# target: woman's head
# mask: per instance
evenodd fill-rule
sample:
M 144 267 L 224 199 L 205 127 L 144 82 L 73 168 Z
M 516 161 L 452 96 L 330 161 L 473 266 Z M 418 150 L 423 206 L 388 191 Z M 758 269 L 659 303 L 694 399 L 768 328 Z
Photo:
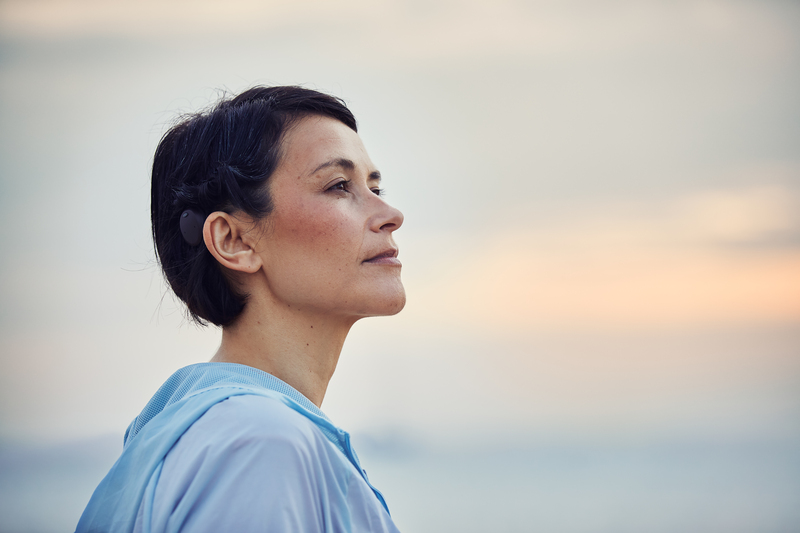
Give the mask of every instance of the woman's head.
M 247 302 L 257 319 L 271 320 L 281 314 L 302 315 L 316 323 L 350 323 L 362 317 L 396 314 L 405 304 L 405 294 L 400 277 L 401 267 L 392 233 L 403 224 L 403 214 L 382 199 L 381 174 L 371 160 L 358 134 L 339 121 L 328 117 L 311 115 L 298 120 L 286 133 L 281 161 L 268 182 L 274 210 L 258 225 L 223 213 L 214 213 L 207 218 L 205 239 L 210 250 L 228 272 L 236 272 L 237 279 L 254 297 Z
M 215 211 L 230 213 L 242 212 L 255 219 L 262 219 L 271 213 L 273 205 L 268 184 L 283 155 L 283 140 L 290 127 L 305 117 L 318 116 L 333 119 L 355 132 L 357 128 L 355 118 L 341 101 L 328 95 L 299 87 L 256 87 L 231 99 L 223 100 L 207 111 L 189 116 L 168 131 L 157 148 L 153 164 L 151 202 L 152 229 L 156 251 L 168 282 L 178 297 L 185 302 L 193 319 L 225 326 L 232 323 L 244 308 L 246 297 L 224 274 L 217 261 L 202 242 L 193 246 L 181 235 L 180 216 L 188 209 L 197 212 L 203 218 Z

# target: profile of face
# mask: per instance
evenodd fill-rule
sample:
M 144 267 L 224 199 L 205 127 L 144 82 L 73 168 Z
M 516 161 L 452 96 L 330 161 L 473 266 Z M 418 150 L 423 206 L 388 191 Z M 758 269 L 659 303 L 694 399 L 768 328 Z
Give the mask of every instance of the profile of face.
M 299 120 L 288 129 L 283 140 L 281 161 L 268 182 L 274 209 L 262 222 L 261 234 L 255 249 L 261 260 L 261 275 L 269 296 L 281 304 L 306 312 L 354 320 L 368 316 L 391 315 L 400 311 L 405 303 L 405 294 L 400 275 L 401 267 L 392 233 L 403 224 L 403 214 L 386 203 L 381 196 L 380 174 L 370 159 L 358 134 L 341 122 L 328 117 L 308 116 Z

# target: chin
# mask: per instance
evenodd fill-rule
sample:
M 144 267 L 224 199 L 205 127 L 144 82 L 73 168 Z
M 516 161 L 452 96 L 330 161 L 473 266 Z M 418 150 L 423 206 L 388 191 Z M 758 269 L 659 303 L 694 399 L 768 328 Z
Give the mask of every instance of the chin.
M 399 294 L 393 303 L 393 306 L 382 316 L 389 316 L 394 315 L 400 312 L 404 307 L 406 302 L 406 298 L 405 291 L 401 290 Z
M 380 294 L 374 295 L 368 299 L 368 304 L 359 315 L 363 317 L 390 316 L 397 314 L 404 308 L 406 301 L 406 297 L 404 289 L 401 285 L 390 291 L 384 291 Z

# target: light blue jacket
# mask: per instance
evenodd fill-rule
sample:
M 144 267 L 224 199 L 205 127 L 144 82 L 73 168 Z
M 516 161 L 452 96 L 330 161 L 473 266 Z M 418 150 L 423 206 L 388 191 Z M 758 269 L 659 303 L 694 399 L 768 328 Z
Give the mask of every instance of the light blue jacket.
M 226 529 L 240 531 L 396 531 L 382 495 L 370 484 L 351 445 L 349 434 L 335 426 L 318 408 L 289 385 L 271 375 L 248 366 L 228 363 L 202 363 L 181 369 L 168 379 L 126 431 L 123 453 L 95 491 L 77 526 L 77 533 L 212 531 Z

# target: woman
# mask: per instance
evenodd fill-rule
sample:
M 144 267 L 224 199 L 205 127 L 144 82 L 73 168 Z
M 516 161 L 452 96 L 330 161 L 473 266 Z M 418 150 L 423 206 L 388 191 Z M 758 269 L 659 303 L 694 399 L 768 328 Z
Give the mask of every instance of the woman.
M 361 317 L 396 314 L 406 303 L 393 236 L 404 217 L 381 198 L 380 175 L 358 137 L 355 118 L 339 99 L 300 87 L 256 87 L 177 124 L 160 141 L 153 163 L 151 210 L 154 244 L 167 281 L 195 320 L 222 326 L 222 343 L 211 361 L 180 369 L 162 387 L 126 431 L 123 454 L 95 492 L 78 525 L 77 531 L 131 531 L 154 532 L 199 531 L 396 531 L 381 494 L 370 485 L 346 434 L 319 410 L 349 328 Z

